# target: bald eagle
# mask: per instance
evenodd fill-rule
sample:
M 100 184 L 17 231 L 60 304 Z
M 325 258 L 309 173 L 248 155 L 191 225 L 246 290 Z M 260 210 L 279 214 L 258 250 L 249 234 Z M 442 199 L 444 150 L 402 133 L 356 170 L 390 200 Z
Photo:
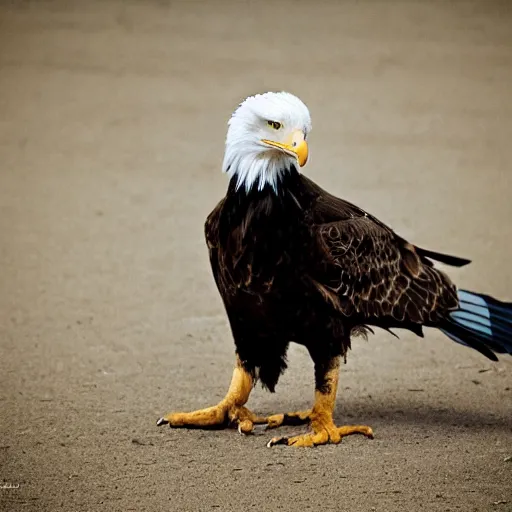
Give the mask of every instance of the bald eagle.
M 423 326 L 438 328 L 454 341 L 477 350 L 492 360 L 497 360 L 496 353 L 512 353 L 512 303 L 503 303 L 489 296 L 457 289 L 447 275 L 434 267 L 433 261 L 463 267 L 469 260 L 433 252 L 412 245 L 370 214 L 347 202 L 328 193 L 298 171 L 308 160 L 307 137 L 311 130 L 310 114 L 305 104 L 292 94 L 281 92 L 252 96 L 241 103 L 229 121 L 223 168 L 230 178 L 227 194 L 206 219 L 205 232 L 213 275 L 224 304 L 236 346 L 236 363 L 230 387 L 224 399 L 215 406 L 189 413 L 170 413 L 159 419 L 157 424 L 175 427 L 201 427 L 238 426 L 239 433 L 251 433 L 255 424 L 265 424 L 270 428 L 308 423 L 312 432 L 291 437 L 274 437 L 267 445 L 310 446 L 339 442 L 345 436 L 357 433 L 373 438 L 373 430 L 366 425 L 335 426 L 333 419 L 340 360 L 346 358 L 353 335 L 372 332 L 372 327 L 407 329 L 423 337 Z M 312 409 L 263 417 L 256 415 L 245 406 L 256 380 L 273 392 L 280 376 L 286 368 L 286 355 L 290 341 L 305 345 L 314 363 L 315 399 Z

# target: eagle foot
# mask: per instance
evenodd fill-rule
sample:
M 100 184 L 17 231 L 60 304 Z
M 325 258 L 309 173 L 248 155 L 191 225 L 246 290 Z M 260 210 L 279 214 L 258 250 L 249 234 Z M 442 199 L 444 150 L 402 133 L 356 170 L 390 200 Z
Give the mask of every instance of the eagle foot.
M 344 436 L 356 434 L 361 434 L 373 440 L 373 432 L 372 427 L 360 425 L 336 427 L 334 424 L 330 425 L 317 425 L 312 421 L 313 432 L 291 437 L 274 437 L 268 442 L 267 447 L 270 447 L 281 444 L 288 446 L 303 447 L 312 447 L 327 444 L 339 444 Z
M 255 424 L 267 424 L 267 418 L 257 416 L 244 406 L 226 404 L 225 402 L 221 402 L 214 406 L 192 412 L 182 413 L 170 413 L 160 418 L 157 422 L 157 426 L 168 425 L 172 428 L 198 428 L 211 429 L 229 427 L 237 428 L 240 434 L 250 434 L 253 430 Z
M 214 406 L 187 413 L 170 413 L 160 418 L 157 422 L 157 426 L 168 424 L 172 428 L 196 428 L 211 429 L 229 427 L 238 427 L 238 431 L 242 434 L 248 434 L 252 432 L 254 425 L 267 423 L 267 419 L 255 415 L 243 405 L 248 401 L 250 392 L 253 386 L 253 379 L 251 375 L 243 366 L 241 362 L 237 356 L 237 361 L 228 391 L 224 399 Z

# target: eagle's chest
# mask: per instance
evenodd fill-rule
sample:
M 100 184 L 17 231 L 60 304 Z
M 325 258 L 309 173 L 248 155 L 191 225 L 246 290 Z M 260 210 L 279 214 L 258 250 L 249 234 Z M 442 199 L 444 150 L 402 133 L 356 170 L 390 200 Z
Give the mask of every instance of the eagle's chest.
M 272 291 L 282 291 L 293 283 L 300 263 L 300 249 L 303 244 L 303 237 L 301 231 L 293 228 L 285 223 L 282 218 L 270 218 L 263 222 L 255 222 L 245 228 L 245 233 L 241 234 L 241 226 L 233 229 L 223 245 L 222 250 L 224 264 L 222 270 L 231 276 L 237 289 L 243 292 L 261 294 L 266 294 Z
M 226 293 L 233 297 L 241 304 L 257 303 L 261 305 L 265 303 L 274 303 L 295 290 L 299 282 L 304 256 L 309 250 L 308 246 L 310 238 L 309 229 L 302 210 L 298 204 L 289 198 L 276 196 L 273 192 L 271 194 L 227 204 L 219 219 L 219 241 L 218 246 L 219 264 L 218 271 Z

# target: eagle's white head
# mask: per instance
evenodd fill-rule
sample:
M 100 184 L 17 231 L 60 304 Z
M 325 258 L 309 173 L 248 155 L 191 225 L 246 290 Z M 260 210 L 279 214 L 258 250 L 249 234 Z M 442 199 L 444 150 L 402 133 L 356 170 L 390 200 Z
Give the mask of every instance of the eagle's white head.
M 304 166 L 308 158 L 308 147 L 306 138 L 311 129 L 311 118 L 307 107 L 298 97 L 286 92 L 270 92 L 249 97 L 241 103 L 229 120 L 223 169 L 230 177 L 237 176 L 236 188 L 244 187 L 248 192 L 255 184 L 260 191 L 267 183 L 276 190 L 281 175 L 287 172 L 294 166 Z

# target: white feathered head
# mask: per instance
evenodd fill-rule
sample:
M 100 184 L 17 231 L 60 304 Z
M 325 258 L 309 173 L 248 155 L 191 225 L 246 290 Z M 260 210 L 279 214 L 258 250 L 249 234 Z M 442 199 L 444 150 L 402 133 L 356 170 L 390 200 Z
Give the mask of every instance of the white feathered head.
M 307 107 L 298 97 L 286 92 L 270 92 L 249 97 L 239 105 L 229 121 L 223 167 L 223 171 L 237 178 L 237 189 L 242 187 L 249 191 L 255 184 L 260 190 L 268 183 L 276 190 L 281 174 L 286 172 L 293 166 L 304 166 L 308 158 L 308 146 L 306 140 L 308 134 L 311 130 L 311 118 Z

